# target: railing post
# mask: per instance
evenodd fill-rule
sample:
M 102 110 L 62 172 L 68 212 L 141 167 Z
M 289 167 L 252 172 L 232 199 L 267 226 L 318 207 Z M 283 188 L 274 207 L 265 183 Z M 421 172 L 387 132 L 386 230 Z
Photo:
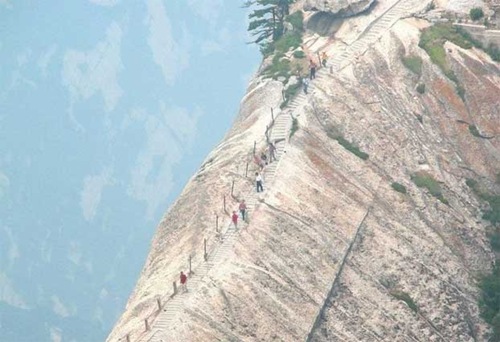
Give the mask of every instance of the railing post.
M 173 291 L 174 291 L 173 295 L 176 295 L 177 293 L 177 286 L 175 280 L 173 283 Z
M 162 308 L 161 303 L 161 298 L 157 298 L 156 300 L 158 308 L 158 311 L 161 311 Z
M 132 341 L 130 340 L 130 336 L 128 333 L 126 336 L 126 341 L 128 342 Z
M 274 116 L 273 109 L 271 106 L 271 111 L 272 123 L 274 123 Z
M 248 173 L 249 162 L 247 160 L 245 172 L 245 177 L 247 177 Z
M 218 234 L 218 224 L 219 218 L 217 214 L 216 215 L 216 231 Z
M 225 213 L 226 211 L 226 197 L 224 194 L 223 199 L 223 209 Z
M 145 331 L 149 331 L 150 329 L 150 328 L 147 318 L 144 320 L 145 324 Z
M 253 154 L 255 157 L 256 149 L 256 141 L 254 141 Z
M 204 242 L 204 259 L 206 262 L 208 258 L 207 251 L 207 240 L 205 237 Z

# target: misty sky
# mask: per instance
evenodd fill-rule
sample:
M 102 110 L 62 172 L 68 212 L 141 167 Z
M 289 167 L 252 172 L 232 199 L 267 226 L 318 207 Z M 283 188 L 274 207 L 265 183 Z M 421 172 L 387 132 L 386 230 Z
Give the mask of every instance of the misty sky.
M 76 317 L 98 324 L 106 333 L 121 312 L 145 259 L 156 224 L 207 154 L 222 137 L 233 121 L 248 81 L 261 60 L 257 48 L 248 44 L 246 11 L 238 0 L 162 0 L 128 1 L 123 0 L 33 1 L 0 0 L 0 301 L 9 307 L 28 310 L 45 309 L 60 318 Z M 64 326 L 49 327 L 51 336 L 64 335 Z

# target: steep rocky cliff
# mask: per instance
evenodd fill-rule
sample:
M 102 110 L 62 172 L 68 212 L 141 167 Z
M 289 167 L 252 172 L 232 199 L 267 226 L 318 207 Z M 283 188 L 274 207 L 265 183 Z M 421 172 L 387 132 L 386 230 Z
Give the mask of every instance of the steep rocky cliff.
M 479 274 L 488 271 L 494 258 L 486 234 L 487 223 L 480 218 L 482 205 L 465 183 L 467 178 L 478 179 L 495 189 L 495 175 L 500 172 L 500 66 L 480 49 L 464 49 L 450 42 L 443 44 L 447 71 L 432 62 L 428 54 L 418 45 L 422 30 L 430 23 L 406 17 L 425 9 L 427 2 L 403 0 L 381 2 L 368 14 L 345 21 L 332 39 L 307 32 L 304 47 L 313 57 L 317 51 L 329 51 L 329 67 L 321 69 L 308 95 L 301 94 L 280 112 L 282 82 L 255 78 L 242 102 L 240 114 L 225 139 L 211 154 L 160 223 L 146 264 L 124 313 L 107 340 L 112 341 L 246 341 L 487 341 L 489 329 L 479 316 L 477 283 Z M 266 127 L 271 140 L 277 140 L 279 161 L 266 168 L 264 194 L 254 194 L 252 150 L 264 148 Z M 237 208 L 237 198 L 249 201 L 250 219 L 236 231 L 230 226 L 228 213 Z M 187 269 L 190 253 L 194 275 L 188 280 L 189 292 L 170 296 L 179 271 Z M 404 57 L 422 61 L 418 70 L 404 63 Z M 224 240 L 219 242 L 215 226 L 216 214 Z M 208 261 L 204 261 L 203 240 L 207 239 Z

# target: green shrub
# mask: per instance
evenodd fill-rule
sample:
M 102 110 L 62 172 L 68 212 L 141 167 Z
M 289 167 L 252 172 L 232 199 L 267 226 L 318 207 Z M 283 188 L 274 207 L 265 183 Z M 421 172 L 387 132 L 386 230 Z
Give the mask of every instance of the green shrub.
M 408 293 L 401 291 L 391 291 L 390 293 L 393 297 L 406 303 L 410 309 L 416 313 L 418 312 L 418 308 L 416 304 L 413 299 L 412 299 Z
M 500 49 L 496 46 L 492 44 L 490 44 L 486 51 L 492 59 L 493 60 L 497 62 L 500 62 Z
M 473 179 L 467 178 L 466 181 L 466 185 L 472 189 L 473 189 L 475 193 L 478 190 L 476 190 L 478 186 L 478 182 L 477 181 Z
M 290 140 L 292 137 L 296 132 L 299 128 L 298 122 L 297 118 L 293 117 L 292 120 L 292 125 L 291 130 L 289 136 Z
M 490 325 L 493 331 L 493 335 L 489 341 L 493 341 L 500 342 L 500 260 L 497 253 L 495 265 L 491 273 L 481 278 L 479 285 L 481 292 L 479 303 L 481 315 Z M 466 179 L 466 183 L 478 197 L 488 202 L 489 208 L 483 213 L 483 219 L 489 220 L 495 228 L 488 234 L 490 240 L 490 244 L 493 250 L 500 252 L 500 232 L 499 228 L 500 222 L 500 196 L 491 194 L 481 188 L 480 184 L 475 179 Z
M 391 185 L 391 186 L 394 190 L 403 194 L 406 194 L 407 192 L 407 190 L 405 186 L 399 183 L 395 182 L 394 181 Z
M 494 231 L 494 232 L 490 234 L 490 242 L 492 249 L 498 252 L 500 252 L 500 232 L 497 230 Z
M 330 136 L 330 138 L 336 139 L 338 143 L 348 151 L 352 153 L 356 156 L 364 160 L 366 160 L 370 157 L 369 154 L 364 152 L 359 149 L 360 148 L 347 140 L 341 135 L 340 134 L 335 136 Z
M 444 42 L 449 41 L 465 49 L 471 49 L 474 45 L 473 40 L 468 34 L 464 34 L 465 31 L 457 28 L 448 23 L 440 23 L 432 26 L 424 30 L 420 39 L 419 46 L 427 52 L 432 62 L 439 66 L 442 71 L 449 79 L 455 83 L 457 94 L 465 101 L 465 89 L 460 84 L 458 79 L 446 61 L 446 53 L 444 49 Z
M 440 200 L 443 204 L 448 204 L 448 201 L 444 198 L 440 184 L 431 176 L 426 173 L 422 172 L 417 172 L 411 176 L 411 179 L 417 187 L 424 188 L 428 190 L 430 194 Z
M 260 45 L 260 51 L 264 58 L 271 56 L 274 52 L 275 51 L 274 44 L 271 42 L 265 42 Z
M 472 8 L 469 13 L 470 17 L 473 21 L 475 21 L 485 16 L 484 15 L 482 8 L 476 7 L 477 8 Z
M 490 195 L 487 197 L 487 201 L 489 205 L 489 209 L 485 210 L 484 214 L 483 215 L 483 219 L 490 221 L 493 225 L 498 226 L 500 225 L 500 195 Z
M 491 194 L 481 188 L 478 182 L 472 179 L 466 179 L 466 185 L 469 186 L 476 196 L 485 201 L 489 204 L 489 208 L 483 211 L 483 215 L 482 218 L 488 221 L 495 226 L 500 225 L 500 195 Z
M 500 50 L 495 44 L 491 43 L 488 47 L 484 47 L 483 43 L 478 40 L 477 40 L 471 36 L 468 32 L 460 27 L 456 27 L 457 32 L 462 36 L 465 40 L 470 41 L 473 46 L 484 51 L 495 61 L 500 61 Z
M 279 53 L 285 53 L 289 51 L 291 49 L 295 49 L 301 46 L 302 42 L 302 35 L 298 32 L 290 32 L 292 33 L 287 33 L 277 40 L 274 44 L 275 51 Z
M 306 57 L 306 55 L 304 51 L 301 50 L 297 50 L 293 52 L 293 57 L 298 59 L 302 59 Z
M 283 54 L 276 54 L 273 58 L 271 63 L 268 67 L 263 70 L 263 76 L 266 77 L 276 79 L 279 77 L 284 77 L 287 82 L 291 74 L 290 60 L 286 58 Z
M 414 73 L 419 76 L 421 75 L 422 65 L 422 59 L 418 56 L 412 55 L 407 57 L 405 56 L 401 57 L 402 62 L 405 67 Z
M 294 30 L 301 31 L 303 31 L 303 15 L 302 11 L 299 11 L 287 16 L 285 20 L 291 24 L 292 24 Z
M 457 83 L 456 86 L 456 91 L 459 97 L 465 102 L 465 88 L 459 83 Z
M 416 89 L 419 94 L 421 94 L 425 93 L 425 88 L 426 90 L 425 84 L 421 83 L 417 85 Z
M 500 326 L 499 322 L 500 312 L 500 265 L 496 264 L 493 269 L 491 274 L 483 277 L 480 282 L 479 286 L 481 290 L 481 297 L 479 303 L 481 311 L 481 316 L 493 327 L 494 335 L 498 338 L 491 341 L 499 341 L 500 333 Z
M 419 46 L 427 52 L 433 62 L 437 65 L 444 71 L 449 70 L 446 60 L 446 54 L 443 45 L 446 41 L 450 41 L 459 46 L 465 49 L 470 49 L 473 45 L 471 41 L 458 32 L 457 28 L 448 23 L 440 23 L 432 26 L 424 30 L 419 41 Z
M 474 125 L 469 125 L 468 127 L 469 131 L 473 136 L 477 137 L 481 137 L 481 135 L 476 126 Z

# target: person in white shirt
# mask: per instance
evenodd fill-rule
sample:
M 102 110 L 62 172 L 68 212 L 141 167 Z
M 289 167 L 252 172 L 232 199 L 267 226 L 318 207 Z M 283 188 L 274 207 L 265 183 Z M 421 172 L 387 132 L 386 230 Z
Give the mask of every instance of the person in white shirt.
M 256 184 L 257 192 L 263 192 L 263 181 L 262 176 L 257 172 L 255 173 L 256 177 Z

